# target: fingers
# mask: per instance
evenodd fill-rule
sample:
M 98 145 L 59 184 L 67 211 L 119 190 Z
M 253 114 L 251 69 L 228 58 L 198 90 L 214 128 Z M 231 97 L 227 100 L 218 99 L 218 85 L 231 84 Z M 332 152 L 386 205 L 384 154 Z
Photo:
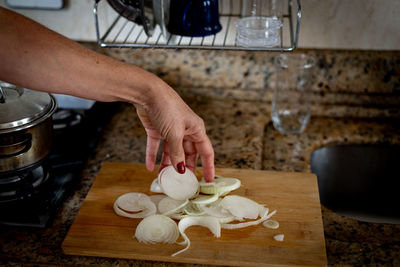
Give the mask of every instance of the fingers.
M 168 140 L 167 139 L 168 145 L 169 155 L 171 162 L 171 163 L 177 172 L 182 174 L 185 173 L 186 168 L 185 165 L 185 156 L 183 146 L 183 133 L 182 131 L 182 135 L 178 135 L 178 134 L 170 136 Z
M 195 147 L 194 143 L 190 141 L 184 140 L 183 142 L 183 146 L 185 157 L 185 167 L 190 169 L 193 173 L 195 169 L 197 164 L 198 154 Z M 163 147 L 163 152 L 159 170 L 157 171 L 159 172 L 164 168 L 167 166 L 172 165 L 170 158 L 168 144 L 169 143 L 165 141 Z
M 146 168 L 150 171 L 153 171 L 154 169 L 155 164 L 158 150 L 159 149 L 160 139 L 153 138 L 149 136 L 147 136 L 146 154 L 146 158 L 145 160 L 146 164 Z
M 184 165 L 188 168 L 194 172 L 196 166 L 198 155 L 200 155 L 203 169 L 203 175 L 206 181 L 210 182 L 213 181 L 215 175 L 214 162 L 214 151 L 212 147 L 211 142 L 206 135 L 202 142 L 194 142 L 186 140 L 183 141 L 183 147 L 185 158 Z M 163 148 L 163 152 L 159 170 L 160 171 L 167 166 L 172 165 L 177 169 L 177 164 L 180 162 L 184 162 L 178 159 L 178 163 L 174 163 L 171 159 L 171 154 L 170 152 L 171 146 L 168 141 L 164 141 Z
M 168 145 L 166 141 L 164 141 L 163 146 L 163 152 L 158 173 L 164 168 L 171 165 L 171 163 L 169 155 Z
M 205 136 L 201 142 L 196 142 L 195 145 L 196 150 L 199 154 L 200 155 L 203 169 L 203 175 L 206 181 L 209 182 L 213 181 L 215 175 L 214 160 L 214 151 L 211 143 L 208 137 L 205 134 Z
M 183 141 L 183 145 L 185 156 L 185 163 L 187 168 L 194 172 L 197 162 L 198 154 L 195 147 L 194 143 L 190 141 L 186 140 Z

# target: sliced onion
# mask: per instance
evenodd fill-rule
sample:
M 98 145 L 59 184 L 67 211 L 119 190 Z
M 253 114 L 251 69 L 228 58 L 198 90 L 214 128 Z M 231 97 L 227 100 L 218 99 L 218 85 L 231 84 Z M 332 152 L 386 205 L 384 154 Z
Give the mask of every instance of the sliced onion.
M 162 194 L 155 194 L 157 195 L 152 195 L 151 194 L 150 199 L 156 206 L 157 208 L 159 203 L 162 199 L 163 199 L 167 197 L 166 195 Z
M 221 199 L 218 199 L 218 200 L 208 205 L 201 205 L 200 208 L 205 211 L 207 215 L 219 218 L 231 217 L 233 216 L 229 211 L 225 209 L 220 205 L 221 201 Z
M 180 220 L 187 217 L 191 216 L 193 215 L 187 215 L 183 213 L 173 213 L 175 214 L 171 214 L 167 216 L 169 217 L 176 220 Z
M 219 209 L 218 207 L 210 207 L 204 206 L 203 209 L 207 215 L 212 216 L 216 218 L 221 222 L 219 223 L 228 223 L 233 221 L 236 220 L 236 217 L 231 214 L 227 211 L 222 208 Z
M 158 184 L 161 184 L 161 177 L 166 168 L 165 166 L 158 174 L 157 178 L 158 180 Z
M 176 200 L 169 197 L 164 197 L 158 204 L 158 210 L 161 214 L 166 215 L 168 215 L 180 212 L 186 205 L 188 202 L 188 200 Z
M 155 178 L 152 183 L 150 187 L 150 191 L 156 193 L 163 193 L 163 191 L 161 187 L 158 182 L 158 178 Z
M 279 222 L 270 219 L 277 211 L 269 213 L 269 209 L 250 199 L 236 195 L 230 195 L 220 199 L 220 197 L 241 186 L 240 179 L 217 176 L 212 183 L 206 183 L 203 177 L 199 184 L 195 175 L 188 169 L 184 175 L 178 173 L 170 166 L 163 169 L 159 174 L 158 178 L 153 180 L 150 190 L 154 192 L 161 192 L 167 195 L 156 195 L 148 196 L 142 193 L 130 193 L 122 195 L 114 202 L 114 210 L 118 215 L 133 218 L 146 218 L 141 221 L 136 229 L 135 236 L 139 242 L 150 243 L 162 242 L 167 243 L 175 243 L 181 233 L 185 241 L 176 243 L 187 247 L 171 255 L 175 256 L 189 249 L 190 241 L 185 232 L 188 227 L 195 225 L 207 227 L 216 237 L 220 237 L 221 229 L 234 229 L 246 227 L 262 223 L 266 227 L 274 229 L 279 228 Z M 273 236 L 278 241 L 283 241 L 284 234 Z M 242 221 L 246 218 L 253 220 L 240 223 L 230 223 L 235 220 Z M 180 220 L 178 225 L 170 218 Z M 162 215 L 154 215 L 158 209 Z M 200 191 L 208 195 L 199 195 Z
M 284 234 L 277 234 L 279 235 L 275 235 L 273 238 L 277 241 L 281 242 L 284 241 Z
M 225 178 L 219 175 L 215 174 L 213 182 L 207 182 L 203 176 L 199 182 L 199 185 L 202 186 L 211 186 L 215 185 L 215 179 L 221 178 Z
M 275 229 L 279 228 L 279 222 L 278 222 L 274 220 L 267 220 L 263 222 L 263 226 L 271 229 Z
M 147 243 L 175 243 L 179 236 L 179 231 L 176 223 L 170 218 L 166 216 L 162 215 L 153 215 L 143 219 L 138 225 L 136 229 L 135 234 L 136 239 L 140 242 Z
M 252 221 L 242 223 L 232 224 L 221 224 L 221 228 L 226 229 L 235 229 L 242 228 L 250 226 L 257 225 L 272 217 L 276 212 L 276 210 L 268 214 L 268 209 L 265 209 L 265 213 L 260 219 Z
M 158 177 L 158 181 L 164 193 L 170 197 L 177 200 L 184 200 L 189 199 L 196 195 L 198 190 L 199 186 L 197 178 L 191 170 L 187 169 L 184 174 L 178 174 L 172 166 L 168 166 L 163 169 L 160 173 Z
M 208 204 L 212 203 L 218 200 L 219 196 L 220 195 L 217 194 L 213 195 L 200 195 L 191 201 L 192 203 L 197 204 L 202 204 L 200 205 Z
M 157 209 L 154 203 L 150 199 L 147 195 L 140 193 L 127 193 L 118 197 L 113 206 L 114 210 L 117 215 L 132 218 L 143 218 L 155 214 Z
M 142 203 L 146 202 L 147 201 L 151 201 L 149 196 L 145 194 L 141 193 L 134 192 L 130 193 L 127 193 L 122 195 L 117 198 L 116 202 L 120 208 L 126 211 L 131 212 L 137 212 L 143 209 L 143 207 Z
M 213 181 L 214 182 L 206 182 L 204 178 L 204 177 L 199 181 L 199 186 L 201 187 L 214 186 L 217 184 Z
M 200 208 L 199 205 L 194 204 L 191 200 L 184 208 L 184 210 L 185 214 L 195 216 L 205 215 L 205 211 Z
M 244 197 L 236 195 L 230 195 L 223 198 L 220 204 L 223 208 L 229 211 L 232 215 L 236 216 L 238 220 L 243 220 L 243 218 L 254 219 L 255 219 L 259 216 L 260 210 L 263 206 L 254 201 Z
M 221 224 L 227 224 L 236 220 L 236 217 L 232 215 L 231 216 L 221 217 L 216 217 Z
M 230 192 L 239 188 L 241 184 L 240 180 L 236 178 L 232 178 L 224 177 L 218 176 L 220 177 L 216 177 L 212 183 L 205 183 L 204 177 L 200 182 L 201 186 L 200 188 L 200 192 L 206 194 L 225 194 Z
M 215 237 L 219 238 L 221 234 L 221 226 L 219 222 L 216 218 L 209 216 L 190 216 L 192 217 L 188 217 L 181 219 L 178 225 L 179 231 L 183 238 L 184 238 L 184 242 L 179 243 L 185 245 L 186 244 L 185 248 L 171 255 L 171 256 L 175 256 L 187 250 L 190 246 L 190 240 L 185 233 L 185 231 L 188 227 L 196 225 L 202 226 L 207 228 L 213 233 Z

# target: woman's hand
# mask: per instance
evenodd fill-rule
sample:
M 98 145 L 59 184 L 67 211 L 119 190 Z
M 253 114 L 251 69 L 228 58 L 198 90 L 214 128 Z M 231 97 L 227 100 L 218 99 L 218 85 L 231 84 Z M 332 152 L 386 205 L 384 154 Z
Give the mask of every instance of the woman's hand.
M 214 152 L 210 141 L 207 136 L 203 120 L 192 111 L 173 89 L 160 80 L 156 90 L 156 97 L 151 98 L 150 102 L 145 105 L 141 105 L 135 104 L 137 109 L 137 113 L 147 133 L 146 162 L 147 167 L 151 172 L 154 168 L 157 154 L 161 140 L 164 140 L 163 154 L 160 166 L 160 170 L 166 166 L 171 165 L 180 173 L 184 173 L 186 167 L 194 171 L 198 157 L 200 156 L 203 168 L 203 175 L 207 181 L 212 181 L 214 177 Z M 155 80 L 159 78 L 153 77 Z

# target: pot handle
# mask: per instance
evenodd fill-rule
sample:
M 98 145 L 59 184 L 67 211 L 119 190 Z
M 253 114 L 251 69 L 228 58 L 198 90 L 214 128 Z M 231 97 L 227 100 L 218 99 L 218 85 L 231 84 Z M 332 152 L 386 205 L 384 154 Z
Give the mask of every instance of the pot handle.
M 24 137 L 24 139 L 16 143 L 10 144 L 0 144 L 0 158 L 11 157 L 16 156 L 20 154 L 22 154 L 26 152 L 31 148 L 32 144 L 32 135 L 27 133 Z

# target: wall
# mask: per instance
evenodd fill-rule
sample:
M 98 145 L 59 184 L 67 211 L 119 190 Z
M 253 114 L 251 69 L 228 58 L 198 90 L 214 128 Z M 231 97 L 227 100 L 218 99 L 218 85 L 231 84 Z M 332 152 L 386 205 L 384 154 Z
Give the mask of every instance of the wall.
M 400 15 L 400 1 L 396 0 L 302 0 L 302 16 L 300 38 L 300 48 L 342 49 L 388 50 L 400 50 Z M 16 10 L 19 12 L 30 17 L 72 39 L 83 41 L 95 41 L 95 35 L 94 22 L 92 11 L 94 0 L 69 0 L 66 8 L 60 11 L 28 10 Z M 0 5 L 5 7 L 5 0 L 0 0 Z
M 400 50 L 400 1 L 396 0 L 322 0 L 303 0 L 303 20 L 300 37 L 300 47 L 313 48 L 354 49 L 395 50 Z

